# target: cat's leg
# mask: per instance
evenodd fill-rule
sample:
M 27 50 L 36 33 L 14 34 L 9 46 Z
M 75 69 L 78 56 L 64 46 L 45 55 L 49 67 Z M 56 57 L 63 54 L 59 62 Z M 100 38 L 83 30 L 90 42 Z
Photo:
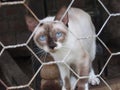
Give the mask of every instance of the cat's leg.
M 77 85 L 78 89 L 76 90 L 89 90 L 88 85 L 88 79 L 86 78 L 82 79 L 79 80 Z
M 85 90 L 89 90 L 88 85 L 88 83 L 86 83 L 85 86 Z
M 89 56 L 89 54 L 85 53 L 81 59 L 82 61 L 83 59 L 83 62 L 78 63 L 77 68 L 78 70 L 77 71 L 80 77 L 90 76 L 89 75 L 90 71 L 91 63 Z M 82 78 L 80 79 L 79 80 L 77 85 L 78 89 L 79 90 L 89 90 L 88 85 L 88 78 Z
M 71 76 L 70 78 L 71 86 L 71 90 L 75 90 L 76 86 L 75 83 L 77 80 L 75 76 Z
M 99 85 L 100 81 L 99 78 L 97 78 L 93 69 L 92 67 L 90 72 L 89 79 L 89 83 L 92 85 Z
M 63 64 L 58 64 L 58 69 L 59 67 L 60 74 L 62 81 L 62 90 L 71 90 L 70 79 L 70 70 L 67 68 L 68 67 Z
M 88 90 L 88 78 L 83 78 L 79 80 L 77 85 L 78 89 L 79 90 Z M 78 68 L 80 68 L 79 71 L 79 76 L 82 77 L 90 75 L 89 74 L 89 70 L 90 72 L 89 68 L 89 64 L 88 66 L 84 65 L 86 66 L 82 65 Z

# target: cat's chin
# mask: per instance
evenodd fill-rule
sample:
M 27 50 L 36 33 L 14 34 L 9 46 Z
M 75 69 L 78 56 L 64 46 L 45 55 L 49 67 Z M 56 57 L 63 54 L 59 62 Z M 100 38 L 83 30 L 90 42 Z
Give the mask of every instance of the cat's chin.
M 53 49 L 49 49 L 49 53 L 57 53 L 55 52 L 59 51 L 60 48 L 55 48 Z
M 57 52 L 55 51 L 57 50 L 52 50 L 52 49 L 48 52 L 53 53 Z
M 57 52 L 60 48 L 56 47 L 53 49 L 47 48 L 49 47 L 44 47 L 44 51 L 48 53 L 53 53 Z
M 49 50 L 50 53 L 54 53 L 58 51 L 58 49 L 56 48 L 52 49 Z
M 55 47 L 54 49 L 50 49 L 48 50 L 52 53 L 54 53 L 60 50 L 62 45 L 59 43 L 57 43 L 57 47 Z

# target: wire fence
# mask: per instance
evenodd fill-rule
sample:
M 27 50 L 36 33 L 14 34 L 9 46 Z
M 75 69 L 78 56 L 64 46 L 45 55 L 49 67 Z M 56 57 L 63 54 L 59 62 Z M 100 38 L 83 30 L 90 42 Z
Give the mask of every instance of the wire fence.
M 7 88 L 7 90 L 16 89 L 21 89 L 26 87 L 30 87 L 31 83 L 32 83 L 36 76 L 44 65 L 46 65 L 54 63 L 62 63 L 66 65 L 70 70 L 71 71 L 78 77 L 78 79 L 75 83 L 75 84 L 77 83 L 79 79 L 85 78 L 89 78 L 89 76 L 83 76 L 81 77 L 74 72 L 64 61 L 66 58 L 67 57 L 68 57 L 70 52 L 72 51 L 70 49 L 63 60 L 58 62 L 59 61 L 56 61 L 45 63 L 40 60 L 40 59 L 33 51 L 29 46 L 28 44 L 32 38 L 35 32 L 40 24 L 40 21 L 39 23 L 34 31 L 29 38 L 26 43 L 15 45 L 11 45 L 5 46 L 0 40 L 0 44 L 2 47 L 2 51 L 1 49 L 0 56 L 1 56 L 6 49 L 16 48 L 23 47 L 24 47 L 24 46 L 28 48 L 28 49 L 39 61 L 42 65 L 40 67 L 35 74 L 31 79 L 26 85 L 15 86 L 11 86 L 9 87 L 5 85 Z M 98 33 L 93 37 L 97 38 L 108 51 L 110 54 L 109 59 L 108 57 L 107 61 L 103 67 L 99 74 L 96 75 L 96 77 L 100 78 L 103 82 L 108 88 L 109 90 L 113 90 L 112 89 L 108 83 L 103 79 L 101 75 L 102 75 L 103 72 L 107 66 L 113 56 L 120 55 L 120 52 L 113 53 L 101 39 L 99 36 L 103 30 L 103 29 L 106 25 L 111 17 L 113 17 L 120 16 L 120 13 L 110 13 L 108 9 L 106 7 L 101 1 L 102 0 L 98 0 L 98 2 L 105 10 L 108 14 L 109 15 L 105 22 L 103 24 Z M 26 8 L 33 14 L 34 14 L 30 8 L 26 5 L 25 0 L 23 1 L 19 1 L 9 2 L 5 2 L 0 5 L 4 6 L 9 5 L 13 5 L 20 4 L 25 5 Z M 76 0 L 72 0 L 67 9 L 63 15 L 64 16 L 60 19 L 62 20 L 63 18 L 69 10 L 74 2 Z M 92 38 L 88 36 L 89 37 L 79 38 L 77 39 L 83 39 Z M 0 82 L 4 83 L 3 81 Z M 33 16 L 37 17 L 34 15 L 33 15 Z

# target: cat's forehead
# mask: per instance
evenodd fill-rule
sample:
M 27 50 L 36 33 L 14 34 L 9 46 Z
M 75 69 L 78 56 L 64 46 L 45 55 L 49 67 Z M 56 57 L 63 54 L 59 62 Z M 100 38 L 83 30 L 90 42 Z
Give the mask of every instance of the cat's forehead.
M 38 27 L 38 32 L 45 32 L 52 31 L 61 30 L 65 30 L 66 28 L 64 24 L 62 22 L 58 21 L 50 21 L 48 22 L 41 22 L 39 28 Z

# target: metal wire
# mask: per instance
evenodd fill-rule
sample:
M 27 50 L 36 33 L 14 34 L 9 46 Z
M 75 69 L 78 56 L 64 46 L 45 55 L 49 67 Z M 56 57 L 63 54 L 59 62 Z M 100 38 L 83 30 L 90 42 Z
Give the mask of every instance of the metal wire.
M 34 33 L 36 30 L 31 34 L 31 35 L 27 41 L 26 43 L 14 45 L 11 45 L 5 46 L 1 41 L 0 44 L 2 46 L 2 50 L 0 52 L 0 56 L 1 56 L 5 49 L 15 48 L 22 47 L 27 47 L 30 52 L 35 56 L 42 65 L 37 71 L 30 81 L 29 80 L 28 84 L 24 85 L 16 86 L 7 87 L 8 90 L 11 89 L 18 89 L 26 87 L 29 87 L 35 78 L 38 73 L 42 67 L 43 66 L 47 64 L 58 63 L 62 63 L 66 65 L 70 71 L 74 73 L 78 78 L 78 79 L 75 84 L 76 85 L 78 80 L 81 79 L 85 78 L 89 78 L 89 76 L 85 76 L 81 77 L 73 71 L 74 70 L 70 68 L 69 65 L 68 65 L 64 62 L 67 57 L 68 57 L 70 52 L 72 51 L 70 50 L 68 50 L 68 52 L 63 60 L 64 61 L 57 61 L 45 63 L 41 61 L 33 51 L 28 45 L 28 44 L 32 38 L 34 34 Z M 120 16 L 120 13 L 110 13 L 109 11 L 101 1 L 102 0 L 98 0 L 98 1 L 108 14 L 109 15 L 105 22 L 104 23 L 100 30 L 96 36 L 92 36 L 96 38 L 97 37 L 98 39 L 102 44 L 108 51 L 111 55 L 110 56 L 104 66 L 99 74 L 100 75 L 95 75 L 98 77 L 102 80 L 109 89 L 110 90 L 112 90 L 108 83 L 104 80 L 101 76 L 104 70 L 113 56 L 116 55 L 120 55 L 120 52 L 112 53 L 108 47 L 106 45 L 99 37 L 100 33 L 104 30 L 103 29 L 108 22 L 112 15 L 113 17 L 117 16 Z M 10 5 L 23 4 L 31 13 L 35 18 L 39 21 L 39 20 L 29 7 L 25 4 L 25 0 L 21 1 L 7 2 L 5 2 L 1 4 L 3 6 Z M 76 1 L 74 0 L 72 0 L 67 9 L 63 15 L 61 19 L 62 20 L 69 10 L 74 2 Z M 83 39 L 92 38 L 88 36 L 88 37 L 80 38 L 78 39 Z M 38 25 L 36 28 L 37 30 L 37 27 L 38 27 L 40 23 Z

